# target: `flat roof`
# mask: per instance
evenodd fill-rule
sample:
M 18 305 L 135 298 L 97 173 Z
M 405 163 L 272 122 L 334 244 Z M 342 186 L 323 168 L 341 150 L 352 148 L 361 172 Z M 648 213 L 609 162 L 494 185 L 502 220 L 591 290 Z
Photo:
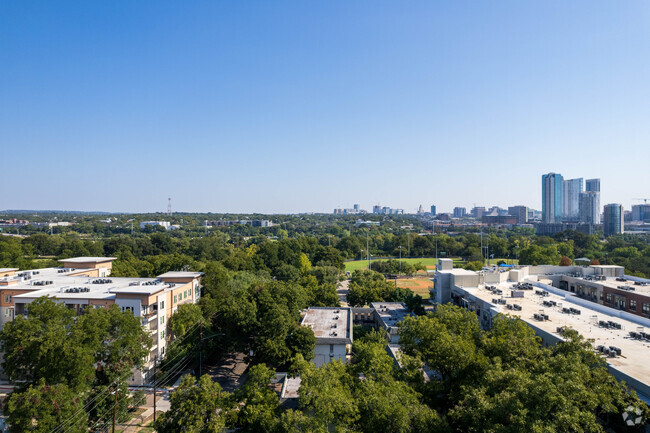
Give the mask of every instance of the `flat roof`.
M 77 299 L 112 299 L 118 293 L 150 295 L 174 288 L 174 283 L 166 283 L 154 278 L 106 277 L 101 278 L 70 275 L 70 272 L 40 275 L 27 280 L 22 280 L 20 283 L 7 287 L 12 290 L 24 290 L 29 292 L 13 296 L 15 300 L 31 300 L 43 296 L 54 297 L 64 299 L 70 298 Z M 77 292 L 66 292 L 66 289 L 76 289 L 88 289 Z M 39 284 L 46 282 L 50 284 Z
M 396 302 L 375 302 L 370 304 L 377 314 L 385 327 L 388 328 L 395 326 L 405 318 L 405 317 L 413 315 L 407 308 L 404 303 Z
M 192 272 L 174 271 L 170 271 L 158 276 L 160 278 L 194 278 L 202 276 L 204 274 L 201 272 Z
M 510 291 L 516 283 L 508 282 L 492 285 L 503 291 L 503 295 L 496 295 L 484 287 L 470 287 L 456 288 L 452 290 L 461 290 L 474 296 L 492 305 L 493 309 L 501 313 L 518 317 L 528 323 L 531 327 L 539 329 L 558 338 L 562 338 L 557 331 L 557 327 L 568 327 L 577 331 L 587 339 L 592 339 L 594 347 L 601 345 L 606 347 L 613 346 L 620 348 L 622 352 L 621 356 L 613 358 L 604 358 L 607 363 L 627 375 L 650 387 L 650 342 L 631 339 L 629 335 L 629 331 L 640 332 L 643 328 L 646 333 L 649 329 L 636 322 L 605 313 L 606 308 L 598 304 L 598 309 L 593 309 L 580 303 L 573 303 L 571 294 L 561 295 L 550 293 L 546 296 L 535 295 L 535 290 L 543 290 L 539 287 L 523 291 L 525 297 L 512 299 Z M 507 304 L 517 304 L 521 306 L 521 311 L 507 309 L 505 305 L 492 303 L 492 299 L 505 299 Z M 621 324 L 621 329 L 602 328 L 598 326 L 599 321 L 611 321 Z M 580 315 L 563 313 L 561 308 L 575 308 L 581 311 Z M 534 314 L 542 313 L 549 316 L 549 320 L 541 321 L 535 319 Z M 555 301 L 557 306 L 544 306 L 543 301 Z
M 0 272 L 4 272 L 17 271 L 20 269 L 18 268 L 0 268 Z
M 352 333 L 351 308 L 314 307 L 310 307 L 307 311 L 302 321 L 302 325 L 311 327 L 317 340 L 317 344 L 344 344 L 352 343 Z
M 442 270 L 436 271 L 442 273 L 446 273 L 456 275 L 477 275 L 477 273 L 473 271 L 468 270 L 459 268 L 456 268 L 447 270 Z
M 73 257 L 75 258 L 60 259 L 59 262 L 76 263 L 99 263 L 103 262 L 116 260 L 118 258 L 112 257 Z

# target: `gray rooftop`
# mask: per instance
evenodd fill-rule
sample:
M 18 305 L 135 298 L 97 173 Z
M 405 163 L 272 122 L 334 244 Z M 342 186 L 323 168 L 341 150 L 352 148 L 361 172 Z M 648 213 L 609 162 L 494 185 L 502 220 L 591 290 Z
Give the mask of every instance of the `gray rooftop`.
M 307 311 L 302 321 L 302 325 L 311 327 L 317 340 L 317 344 L 348 344 L 352 343 L 352 331 L 351 308 L 310 307 Z

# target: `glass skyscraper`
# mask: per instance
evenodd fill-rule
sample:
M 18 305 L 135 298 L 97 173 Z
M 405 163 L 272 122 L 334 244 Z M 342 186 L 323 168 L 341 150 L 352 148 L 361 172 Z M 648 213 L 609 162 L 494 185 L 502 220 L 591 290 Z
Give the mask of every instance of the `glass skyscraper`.
M 563 187 L 562 197 L 563 205 L 562 204 L 563 209 L 562 216 L 564 221 L 577 221 L 579 218 L 579 205 L 580 195 L 583 191 L 583 178 L 578 178 L 576 179 L 571 179 L 562 181 Z
M 618 204 L 609 204 L 604 207 L 604 221 L 603 226 L 605 238 L 606 237 L 617 234 L 621 234 L 624 230 L 624 214 L 622 205 Z
M 562 174 L 550 173 L 548 174 L 542 175 L 542 220 L 546 223 L 558 223 L 562 222 L 563 204 L 562 196 L 563 190 L 563 179 Z

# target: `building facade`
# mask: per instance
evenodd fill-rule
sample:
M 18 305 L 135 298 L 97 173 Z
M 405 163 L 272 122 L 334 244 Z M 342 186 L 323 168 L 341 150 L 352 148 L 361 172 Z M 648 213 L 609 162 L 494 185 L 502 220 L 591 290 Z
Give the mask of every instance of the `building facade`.
M 583 178 L 563 180 L 562 184 L 563 188 L 562 195 L 562 216 L 564 221 L 577 221 L 579 218 L 579 199 L 580 195 L 583 191 Z
M 316 338 L 316 345 L 314 351 L 314 357 L 313 361 L 317 367 L 336 359 L 346 362 L 351 349 L 353 338 L 353 327 L 352 310 L 348 308 L 310 307 L 303 318 L 301 324 L 311 328 Z
M 586 183 L 585 191 L 592 192 L 596 192 L 600 193 L 600 179 L 588 179 L 587 178 Z
M 83 314 L 86 309 L 91 308 L 109 307 L 115 304 L 123 311 L 129 311 L 136 317 L 140 318 L 143 326 L 150 334 L 153 344 L 142 371 L 135 371 L 131 383 L 141 385 L 150 381 L 155 360 L 163 356 L 171 337 L 168 327 L 170 318 L 182 304 L 197 302 L 200 297 L 200 280 L 203 273 L 193 272 L 168 272 L 155 278 L 133 278 L 109 277 L 114 258 L 98 257 L 79 257 L 62 260 L 62 267 L 22 271 L 13 270 L 0 273 L 0 322 L 2 326 L 19 315 L 26 315 L 30 303 L 41 297 L 47 297 L 64 304 L 78 314 Z
M 579 211 L 581 221 L 586 223 L 595 225 L 600 224 L 600 192 L 587 191 L 580 194 Z
M 604 215 L 603 228 L 605 237 L 624 233 L 624 214 L 622 205 L 618 204 L 609 204 L 604 207 Z
M 436 211 L 436 207 L 435 205 L 431 205 L 430 210 L 431 215 L 434 216 L 438 213 Z
M 632 220 L 637 221 L 650 222 L 650 205 L 645 204 L 641 205 L 632 205 Z
M 466 208 L 464 207 L 455 207 L 453 211 L 453 216 L 456 218 L 462 218 L 466 217 L 467 213 Z
M 562 221 L 563 205 L 562 192 L 563 194 L 563 179 L 561 174 L 551 173 L 542 176 L 542 221 L 545 223 L 557 223 Z
M 512 207 L 508 207 L 508 214 L 516 218 L 516 224 L 524 224 L 528 223 L 528 217 L 529 211 L 528 207 L 524 206 L 514 206 Z

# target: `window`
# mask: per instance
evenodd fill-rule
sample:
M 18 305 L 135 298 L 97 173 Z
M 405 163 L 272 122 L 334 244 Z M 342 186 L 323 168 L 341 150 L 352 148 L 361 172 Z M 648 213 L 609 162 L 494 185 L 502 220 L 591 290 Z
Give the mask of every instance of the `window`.
M 160 339 L 164 339 L 165 337 L 165 332 L 164 330 L 160 332 Z
M 185 291 L 184 293 L 184 297 L 186 300 L 187 296 L 187 291 Z
M 123 306 L 122 308 L 122 312 L 124 312 L 129 311 L 133 313 L 133 307 L 127 306 Z
M 632 300 L 632 298 L 629 303 L 629 309 L 637 311 L 636 310 L 636 300 Z
M 650 315 L 650 303 L 643 303 L 642 308 L 643 313 L 646 314 Z
M 161 310 L 164 309 L 164 301 L 161 301 L 160 303 L 160 307 L 159 307 Z
M 607 293 L 606 296 L 606 301 L 609 303 L 613 302 L 612 301 L 612 297 L 610 293 Z
M 333 353 L 334 351 L 334 345 L 332 344 L 330 344 L 330 353 Z
M 12 296 L 10 295 L 5 295 L 4 299 L 5 303 L 11 303 L 12 301 Z
M 174 295 L 173 302 L 174 304 L 178 302 L 177 297 L 177 295 Z
M 163 325 L 164 325 L 165 321 L 165 317 L 163 315 L 160 319 L 160 324 Z

